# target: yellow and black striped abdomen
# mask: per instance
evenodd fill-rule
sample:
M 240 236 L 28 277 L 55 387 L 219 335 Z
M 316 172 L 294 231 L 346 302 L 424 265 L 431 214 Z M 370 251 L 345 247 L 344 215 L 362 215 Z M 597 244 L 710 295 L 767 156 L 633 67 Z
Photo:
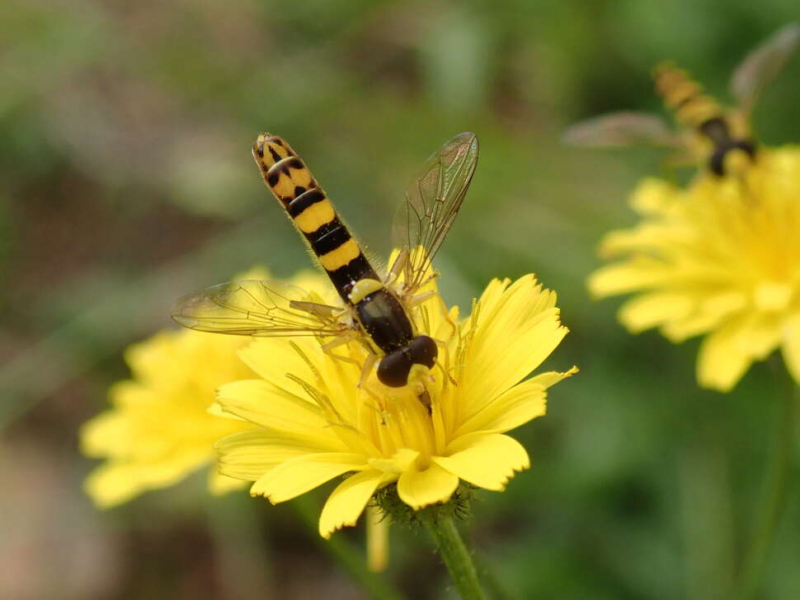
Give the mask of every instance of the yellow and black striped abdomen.
M 253 156 L 260 169 L 265 182 L 303 235 L 344 301 L 350 303 L 350 292 L 355 283 L 365 278 L 378 280 L 378 276 L 364 255 L 360 247 L 347 228 L 341 221 L 332 204 L 303 162 L 281 137 L 261 133 L 253 147 Z
M 664 99 L 666 106 L 674 112 L 677 121 L 694 130 L 711 143 L 707 163 L 708 168 L 714 173 L 721 176 L 731 171 L 738 172 L 753 160 L 756 149 L 754 141 L 747 136 L 735 136 L 727 112 L 711 97 L 703 93 L 702 86 L 690 78 L 686 72 L 669 63 L 663 63 L 655 68 L 654 75 L 657 91 Z
M 390 387 L 405 386 L 415 365 L 433 369 L 438 353 L 436 342 L 428 336 L 415 334 L 413 325 L 405 306 L 382 282 L 348 229 L 341 221 L 332 204 L 302 161 L 281 137 L 261 133 L 253 147 L 253 155 L 264 180 L 306 240 L 333 283 L 343 301 L 351 307 L 353 319 L 371 342 L 370 346 L 374 353 L 382 356 L 377 369 L 378 380 Z
M 676 67 L 671 63 L 662 63 L 654 69 L 653 73 L 657 93 L 662 96 L 667 107 L 674 112 L 676 120 L 687 126 L 699 129 L 704 123 L 712 119 L 722 118 L 724 114 L 722 107 L 711 97 L 703 93 L 703 89 L 701 85 L 690 78 L 686 72 Z

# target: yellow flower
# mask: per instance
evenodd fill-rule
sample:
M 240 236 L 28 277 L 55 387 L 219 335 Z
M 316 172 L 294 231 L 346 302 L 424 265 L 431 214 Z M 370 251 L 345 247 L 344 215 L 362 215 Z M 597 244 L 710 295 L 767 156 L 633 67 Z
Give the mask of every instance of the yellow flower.
M 250 340 L 182 330 L 162 332 L 127 349 L 125 357 L 134 379 L 117 383 L 108 391 L 112 408 L 85 423 L 81 432 L 82 451 L 88 456 L 107 460 L 90 474 L 85 483 L 86 491 L 99 507 L 109 507 L 125 502 L 146 491 L 171 486 L 214 460 L 213 443 L 222 436 L 253 427 L 244 422 L 219 417 L 208 412 L 217 386 L 253 375 L 237 357 L 236 350 Z M 209 484 L 212 491 L 220 493 L 238 485 L 237 481 L 217 474 L 215 469 L 210 472 Z
M 85 423 L 81 432 L 82 452 L 91 457 L 105 459 L 105 463 L 94 470 L 85 481 L 86 491 L 99 507 L 109 507 L 123 503 L 148 490 L 169 487 L 198 469 L 215 461 L 213 445 L 216 440 L 231 433 L 254 428 L 246 422 L 222 417 L 209 410 L 213 403 L 216 389 L 222 384 L 254 376 L 235 352 L 251 341 L 246 337 L 217 335 L 182 329 L 177 331 L 164 331 L 127 349 L 125 357 L 134 379 L 116 383 L 108 392 L 112 408 Z M 215 494 L 242 487 L 242 481 L 220 475 L 213 467 L 209 473 L 209 488 Z M 313 289 L 329 287 L 321 275 L 301 273 L 290 282 Z M 240 277 L 244 279 L 263 279 L 264 270 L 256 269 Z
M 333 491 L 322 510 L 318 531 L 326 538 L 339 528 L 354 524 L 376 491 L 396 481 L 399 498 L 414 509 L 449 500 L 462 480 L 479 487 L 500 492 L 515 472 L 530 466 L 525 448 L 505 433 L 545 413 L 546 389 L 572 373 L 547 372 L 519 383 L 555 349 L 567 331 L 560 323 L 555 294 L 540 287 L 532 275 L 513 282 L 494 280 L 474 305 L 472 315 L 459 323 L 455 306 L 446 316 L 437 295 L 414 310 L 414 317 L 422 332 L 442 342 L 441 368 L 434 367 L 428 376 L 420 375 L 431 401 L 427 407 L 411 388 L 384 388 L 373 372 L 361 389 L 358 385 L 366 353 L 361 343 L 352 342 L 333 351 L 338 357 L 325 352 L 314 338 L 260 338 L 238 353 L 259 378 L 226 384 L 219 389 L 217 400 L 220 410 L 257 426 L 252 430 L 232 434 L 217 443 L 222 474 L 254 482 L 250 494 L 264 496 L 274 503 L 287 501 L 342 475 L 349 474 Z
M 634 292 L 641 292 L 622 306 L 619 315 L 621 322 L 633 333 L 657 326 L 670 341 L 679 342 L 695 335 L 706 334 L 700 349 L 697 372 L 699 385 L 727 392 L 738 382 L 754 360 L 762 360 L 779 347 L 795 380 L 800 381 L 800 147 L 788 147 L 761 150 L 755 165 L 740 178 L 702 174 L 684 190 L 656 179 L 645 180 L 633 194 L 632 205 L 642 218 L 635 228 L 610 232 L 600 245 L 603 257 L 621 259 L 596 271 L 589 280 L 590 291 L 598 297 Z

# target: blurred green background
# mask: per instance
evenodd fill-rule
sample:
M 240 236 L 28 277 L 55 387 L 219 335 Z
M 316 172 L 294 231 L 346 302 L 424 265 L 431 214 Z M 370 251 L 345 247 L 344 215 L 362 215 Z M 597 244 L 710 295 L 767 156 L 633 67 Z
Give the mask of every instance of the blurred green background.
M 675 347 L 654 333 L 631 337 L 614 320 L 618 301 L 591 302 L 584 280 L 598 264 L 594 250 L 604 231 L 635 222 L 625 197 L 642 176 L 661 173 L 661 153 L 637 150 L 603 152 L 565 148 L 557 141 L 564 126 L 589 116 L 618 109 L 661 110 L 648 74 L 654 62 L 672 57 L 727 101 L 727 77 L 746 51 L 798 14 L 793 0 L 685 0 L 659 5 L 632 0 L 511 2 L 341 2 L 5 0 L 0 7 L 0 403 L 2 486 L 0 508 L 0 598 L 365 598 L 293 510 L 240 494 L 210 499 L 201 474 L 171 490 L 154 492 L 116 510 L 97 512 L 81 491 L 82 480 L 95 463 L 78 454 L 79 424 L 103 409 L 108 385 L 129 375 L 121 354 L 125 346 L 167 326 L 172 299 L 261 263 L 283 277 L 310 264 L 302 244 L 264 187 L 248 153 L 256 134 L 265 130 L 282 135 L 300 152 L 361 239 L 376 256 L 387 253 L 391 216 L 412 176 L 431 152 L 458 131 L 473 130 L 481 138 L 481 160 L 468 198 L 438 260 L 447 300 L 466 306 L 491 278 L 535 272 L 558 296 L 570 334 L 546 366 L 561 369 L 578 364 L 582 373 L 552 390 L 548 415 L 516 433 L 531 453 L 534 468 L 516 477 L 503 494 L 480 492 L 469 527 L 478 554 L 512 598 L 724 599 L 749 537 L 752 514 L 778 413 L 770 370 L 757 365 L 730 395 L 700 391 L 693 380 L 697 342 Z M 389 578 L 411 598 L 447 598 L 445 573 L 423 539 L 395 530 Z M 795 58 L 755 112 L 756 129 L 768 145 L 800 141 L 800 60 Z M 800 505 L 795 484 L 767 568 L 763 599 L 800 598 Z M 361 529 L 339 536 L 360 544 Z

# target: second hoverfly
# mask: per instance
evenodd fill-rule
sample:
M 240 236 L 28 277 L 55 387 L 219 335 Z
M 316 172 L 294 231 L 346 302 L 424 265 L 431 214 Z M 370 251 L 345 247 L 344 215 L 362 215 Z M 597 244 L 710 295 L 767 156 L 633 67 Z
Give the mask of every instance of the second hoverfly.
M 800 24 L 791 24 L 781 29 L 750 53 L 735 70 L 730 80 L 730 89 L 737 102 L 736 109 L 728 109 L 703 92 L 703 88 L 684 71 L 669 63 L 661 63 L 653 72 L 656 90 L 681 127 L 681 131 L 675 132 L 657 115 L 635 112 L 622 112 L 603 115 L 574 125 L 565 132 L 564 140 L 574 145 L 601 147 L 632 145 L 653 145 L 682 151 L 675 158 L 678 163 L 703 162 L 708 170 L 718 176 L 741 174 L 745 168 L 757 158 L 757 144 L 750 128 L 750 115 L 761 94 L 777 75 L 795 50 L 800 40 Z
M 313 335 L 325 341 L 322 347 L 329 349 L 355 339 L 362 341 L 369 352 L 362 375 L 362 381 L 376 363 L 378 380 L 388 387 L 406 386 L 415 367 L 433 368 L 438 355 L 437 343 L 428 336 L 420 334 L 413 320 L 411 308 L 432 295 L 419 290 L 432 278 L 431 262 L 453 223 L 470 184 L 478 160 L 478 140 L 473 133 L 462 133 L 453 138 L 428 160 L 422 172 L 407 192 L 405 202 L 398 212 L 394 228 L 395 240 L 400 251 L 387 277 L 380 277 L 303 161 L 281 137 L 262 133 L 254 144 L 252 153 L 265 182 L 303 237 L 330 279 L 345 307 L 337 307 L 309 301 L 309 295 L 302 290 L 275 282 L 245 280 L 221 284 L 182 298 L 172 315 L 179 324 L 200 331 L 253 336 L 282 336 Z

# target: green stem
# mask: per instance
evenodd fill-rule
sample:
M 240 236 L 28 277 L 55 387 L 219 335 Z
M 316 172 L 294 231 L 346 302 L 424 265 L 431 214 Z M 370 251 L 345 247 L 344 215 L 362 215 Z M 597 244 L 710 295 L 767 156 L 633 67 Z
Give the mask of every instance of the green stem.
M 486 598 L 478 580 L 477 572 L 470 553 L 463 541 L 456 526 L 453 516 L 433 507 L 422 511 L 421 517 L 434 540 L 438 550 L 450 574 L 452 580 L 462 600 L 485 600 Z
M 318 533 L 319 508 L 310 498 L 305 495 L 294 500 L 292 504 L 297 514 L 309 530 L 310 534 L 320 547 L 342 566 L 347 573 L 356 581 L 373 600 L 404 600 L 404 596 L 387 581 L 377 574 L 368 570 L 366 555 L 343 536 L 334 534 L 330 539 L 323 539 Z
M 786 370 L 784 365 L 779 367 L 781 382 L 777 387 L 781 398 L 782 410 L 773 451 L 764 481 L 758 517 L 752 541 L 743 565 L 739 588 L 741 600 L 749 600 L 755 597 L 759 587 L 770 544 L 786 500 L 788 474 L 790 466 L 795 422 L 797 418 L 798 387 Z

